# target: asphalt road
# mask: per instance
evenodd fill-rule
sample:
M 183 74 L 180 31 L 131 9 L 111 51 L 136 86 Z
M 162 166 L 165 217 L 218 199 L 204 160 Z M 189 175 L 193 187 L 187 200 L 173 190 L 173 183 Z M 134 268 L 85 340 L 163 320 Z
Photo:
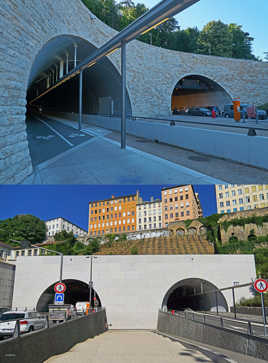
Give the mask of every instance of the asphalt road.
M 219 354 L 210 350 L 202 349 L 195 345 L 172 340 L 149 331 L 120 331 L 113 330 L 100 335 L 86 341 L 80 344 L 75 345 L 70 351 L 64 354 L 56 356 L 50 358 L 47 362 L 62 362 L 66 363 L 70 362 L 89 363 L 93 362 L 104 363 L 138 363 L 180 363 L 203 362 L 215 362 L 219 363 L 236 362 L 240 361 L 229 360 L 227 355 Z
M 26 123 L 28 140 L 30 153 L 33 165 L 35 166 L 58 155 L 87 141 L 93 137 L 83 132 L 79 132 L 79 131 L 58 121 L 54 120 L 52 121 L 45 117 L 33 116 L 28 118 Z

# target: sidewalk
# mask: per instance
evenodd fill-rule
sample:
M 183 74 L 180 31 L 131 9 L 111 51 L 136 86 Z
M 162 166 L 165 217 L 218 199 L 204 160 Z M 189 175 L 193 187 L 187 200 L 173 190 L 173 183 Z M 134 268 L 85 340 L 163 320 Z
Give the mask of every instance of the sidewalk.
M 120 133 L 95 126 L 83 120 L 83 132 L 91 136 L 91 139 L 38 165 L 35 169 L 34 176 L 26 179 L 24 183 L 35 184 L 179 184 L 209 184 L 234 183 L 238 184 L 247 183 L 263 183 L 268 182 L 268 171 L 225 160 L 172 146 L 133 136 L 127 134 L 127 147 L 125 151 L 120 148 Z M 49 117 L 77 130 L 77 122 L 55 117 Z

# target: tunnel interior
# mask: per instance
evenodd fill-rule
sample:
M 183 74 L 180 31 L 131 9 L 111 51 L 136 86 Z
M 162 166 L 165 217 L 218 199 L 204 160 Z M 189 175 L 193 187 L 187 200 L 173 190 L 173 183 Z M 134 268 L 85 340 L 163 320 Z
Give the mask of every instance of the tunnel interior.
M 63 280 L 66 286 L 66 289 L 64 297 L 64 304 L 72 304 L 75 306 L 76 302 L 82 302 L 89 301 L 89 285 L 79 280 L 67 279 L 69 280 Z M 55 283 L 49 286 L 41 295 L 38 301 L 36 308 L 37 312 L 48 312 L 48 304 L 54 304 L 54 294 L 55 296 L 54 287 Z M 91 306 L 101 307 L 101 303 L 100 299 L 98 295 L 94 289 L 92 289 L 92 295 Z
M 74 113 L 78 113 L 79 107 L 79 75 L 71 79 L 49 92 L 45 95 L 37 99 L 35 99 L 41 95 L 48 89 L 52 87 L 69 73 L 97 48 L 90 43 L 79 37 L 68 35 L 62 35 L 54 38 L 47 42 L 36 57 L 31 69 L 28 83 L 27 98 L 27 110 L 29 115 L 41 106 L 43 113 L 50 112 L 57 113 L 61 112 Z M 121 112 L 121 76 L 108 57 L 104 57 L 92 66 L 84 70 L 83 75 L 83 113 L 88 114 L 119 115 Z M 131 106 L 129 97 L 127 93 L 127 114 L 131 115 Z
M 218 310 L 224 312 L 228 311 L 228 305 L 224 296 L 221 291 L 217 291 L 217 297 L 215 291 L 218 288 L 209 281 L 197 278 L 191 278 L 180 281 L 171 287 L 166 294 L 163 301 L 162 305 L 162 309 L 167 310 L 173 310 L 182 311 L 189 308 L 196 311 L 216 311 L 218 306 Z
M 176 85 L 173 91 L 171 101 L 171 107 L 173 111 L 176 107 L 177 110 L 184 110 L 188 108 L 195 107 L 200 107 L 217 106 L 223 112 L 224 105 L 232 103 L 232 100 L 229 94 L 219 84 L 212 80 L 206 77 L 199 75 L 189 75 L 179 80 Z

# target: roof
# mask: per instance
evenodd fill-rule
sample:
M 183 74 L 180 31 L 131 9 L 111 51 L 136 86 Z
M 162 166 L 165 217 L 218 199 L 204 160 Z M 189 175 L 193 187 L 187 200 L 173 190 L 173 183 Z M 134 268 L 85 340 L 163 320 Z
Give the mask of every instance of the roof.
M 103 200 L 98 200 L 90 201 L 89 204 L 98 202 L 109 201 L 121 199 L 127 198 L 128 197 L 137 196 L 137 192 L 136 194 L 125 195 L 119 196 L 118 197 L 112 196 L 111 198 L 101 199 Z
M 52 218 L 45 221 L 45 223 L 51 221 L 58 219 L 61 219 L 73 225 L 87 233 L 87 231 L 83 228 L 72 222 L 63 217 L 54 217 L 56 218 Z
M 5 243 L 1 242 L 0 241 L 0 246 L 1 248 L 5 248 L 10 250 L 14 249 L 14 247 Z

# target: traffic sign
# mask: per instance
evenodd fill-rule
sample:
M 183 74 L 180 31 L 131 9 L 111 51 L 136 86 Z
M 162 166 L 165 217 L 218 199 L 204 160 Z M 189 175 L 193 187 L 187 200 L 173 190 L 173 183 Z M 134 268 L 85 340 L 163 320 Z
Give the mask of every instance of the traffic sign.
M 55 293 L 55 298 L 54 300 L 55 304 L 59 305 L 63 305 L 64 303 L 64 293 Z
M 57 282 L 54 286 L 54 289 L 55 293 L 64 293 L 66 290 L 66 285 L 64 283 L 60 282 L 58 284 Z
M 263 293 L 268 290 L 268 282 L 265 280 L 260 278 L 255 280 L 254 285 L 255 290 L 261 293 Z

